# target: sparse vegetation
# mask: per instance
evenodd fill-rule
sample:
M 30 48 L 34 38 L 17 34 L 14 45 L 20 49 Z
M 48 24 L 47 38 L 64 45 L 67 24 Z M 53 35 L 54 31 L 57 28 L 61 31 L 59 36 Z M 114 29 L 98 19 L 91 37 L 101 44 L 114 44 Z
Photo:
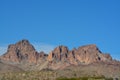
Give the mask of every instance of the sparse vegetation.
M 22 72 L 10 73 L 0 74 L 0 80 L 55 80 L 55 73 L 50 71 L 45 72 L 47 71 L 40 71 L 42 72 L 36 71 L 31 71 L 29 72 Z
M 58 78 L 55 80 L 113 80 L 113 78 L 109 78 L 101 77 L 81 77 L 79 78 Z
M 71 76 L 67 77 L 62 77 L 55 71 L 28 71 L 26 72 L 21 72 L 7 73 L 1 73 L 0 76 L 0 80 L 113 80 L 113 78 L 105 78 L 104 76 L 98 77 L 75 77 L 73 73 L 73 75 L 74 77 Z

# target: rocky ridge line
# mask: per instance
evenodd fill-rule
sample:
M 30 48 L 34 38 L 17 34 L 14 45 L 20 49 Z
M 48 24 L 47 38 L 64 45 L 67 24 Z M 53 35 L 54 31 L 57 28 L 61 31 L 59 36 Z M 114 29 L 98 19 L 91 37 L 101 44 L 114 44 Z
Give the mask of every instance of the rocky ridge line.
M 51 66 L 58 65 L 59 67 L 59 64 L 71 65 L 88 64 L 102 61 L 104 62 L 108 61 L 112 61 L 112 57 L 108 54 L 105 54 L 101 52 L 95 44 L 88 45 L 82 46 L 77 49 L 70 50 L 65 46 L 59 46 L 57 47 L 52 51 L 48 54 L 46 54 L 43 52 L 38 53 L 32 45 L 28 40 L 22 40 L 16 43 L 17 44 L 12 44 L 8 46 L 8 48 L 7 52 L 0 57 L 1 60 L 6 61 L 17 63 L 33 63 L 38 64 L 43 62 L 44 61 L 48 61 Z

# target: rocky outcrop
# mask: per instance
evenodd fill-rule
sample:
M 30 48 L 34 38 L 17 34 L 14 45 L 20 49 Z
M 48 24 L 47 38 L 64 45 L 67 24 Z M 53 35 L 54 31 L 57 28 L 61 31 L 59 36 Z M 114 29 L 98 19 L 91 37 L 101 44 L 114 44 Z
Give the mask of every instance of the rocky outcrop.
M 45 63 L 46 67 L 49 66 L 49 68 L 54 69 L 61 69 L 71 65 L 72 65 L 89 64 L 97 62 L 107 62 L 112 61 L 112 57 L 108 54 L 105 54 L 100 51 L 97 46 L 93 44 L 89 45 L 82 46 L 77 49 L 70 50 L 65 46 L 59 46 L 57 47 L 52 51 L 48 54 L 46 54 L 43 52 L 38 53 L 35 49 L 29 42 L 28 40 L 22 40 L 16 43 L 17 44 L 12 44 L 8 46 L 8 49 L 6 53 L 0 57 L 1 62 L 2 61 L 6 61 L 14 63 L 36 63 L 37 67 L 40 66 Z M 27 67 L 26 65 L 25 67 Z
M 12 44 L 8 46 L 8 50 L 7 51 L 2 57 L 1 55 L 1 59 L 5 61 L 9 61 L 17 63 L 23 62 L 36 63 L 37 62 L 37 58 L 38 54 L 35 49 L 29 42 L 28 40 L 22 40 L 16 43 L 17 44 Z
M 56 48 L 49 54 L 48 59 L 50 62 L 53 58 L 54 59 L 58 61 L 63 61 L 67 59 L 68 55 L 68 51 L 69 51 L 67 47 L 65 46 L 60 46 Z
M 59 75 L 64 77 L 64 75 L 68 75 L 68 73 L 73 74 L 71 75 L 76 74 L 72 77 L 80 77 L 80 75 L 90 75 L 99 76 L 104 75 L 108 77 L 109 75 L 111 78 L 111 75 L 116 77 L 120 72 L 120 62 L 115 60 L 112 60 L 112 57 L 108 54 L 102 53 L 96 45 L 94 44 L 82 46 L 76 49 L 69 50 L 66 46 L 59 46 L 57 47 L 52 51 L 48 54 L 43 53 L 45 52 L 36 52 L 35 48 L 30 44 L 28 40 L 22 40 L 16 43 L 17 44 L 12 44 L 8 46 L 8 50 L 7 51 L 4 55 L 0 56 L 0 73 L 6 72 L 31 71 L 49 70 L 55 70 L 58 72 L 60 71 Z M 63 73 L 65 74 L 60 74 Z M 69 76 L 71 76 L 70 74 Z
M 42 51 L 41 51 L 38 56 L 38 58 L 46 59 L 44 58 L 48 57 L 48 54 L 47 54 Z
M 93 45 L 88 45 L 80 47 L 78 49 L 76 52 L 76 59 L 81 62 L 89 64 L 90 63 L 101 61 L 107 61 L 108 59 L 108 61 L 112 59 L 109 55 L 110 58 L 106 58 L 108 57 L 104 56 L 109 54 L 105 54 L 100 51 L 96 45 L 92 44 Z
M 108 54 L 104 54 L 100 51 L 96 45 L 92 44 L 93 45 L 88 45 L 77 48 L 79 49 L 74 49 L 70 51 L 69 51 L 67 47 L 63 46 L 60 46 L 56 48 L 49 54 L 48 59 L 50 61 L 55 61 L 53 60 L 60 62 L 58 61 L 63 62 L 67 62 L 67 63 L 76 65 L 81 64 L 88 64 L 96 62 L 104 61 L 108 61 L 112 60 L 111 56 Z

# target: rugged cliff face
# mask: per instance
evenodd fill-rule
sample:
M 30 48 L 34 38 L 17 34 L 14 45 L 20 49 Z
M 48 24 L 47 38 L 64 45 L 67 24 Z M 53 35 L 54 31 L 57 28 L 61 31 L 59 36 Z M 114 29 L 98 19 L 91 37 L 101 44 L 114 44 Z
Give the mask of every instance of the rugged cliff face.
M 28 40 L 22 40 L 16 43 L 17 44 L 12 44 L 8 46 L 8 49 L 6 53 L 0 57 L 0 58 L 2 61 L 6 61 L 16 63 L 30 63 L 43 64 L 44 62 L 48 63 L 46 65 L 48 66 L 49 64 L 49 68 L 56 69 L 61 68 L 65 68 L 67 66 L 74 65 L 85 64 L 89 64 L 97 62 L 103 62 L 112 61 L 112 57 L 108 54 L 105 54 L 100 51 L 97 46 L 93 44 L 79 47 L 78 49 L 69 50 L 66 46 L 59 46 L 57 47 L 52 51 L 48 54 L 46 54 L 43 52 L 38 53 L 35 49 L 29 42 Z
M 60 46 L 56 48 L 49 54 L 48 59 L 50 61 L 54 60 L 52 59 L 59 61 L 65 61 L 67 59 L 68 53 L 69 51 L 67 47 L 63 46 Z
M 36 63 L 37 62 L 37 58 L 38 54 L 35 49 L 29 42 L 28 40 L 23 40 L 16 43 L 17 44 L 12 44 L 8 46 L 8 48 L 7 52 L 0 58 L 5 61 L 9 61 L 17 63 L 23 62 Z
M 93 45 L 88 45 L 77 48 L 79 49 L 74 49 L 70 51 L 69 51 L 67 47 L 63 46 L 60 46 L 56 48 L 49 54 L 48 59 L 50 61 L 54 61 L 54 60 L 59 62 L 59 61 L 63 62 L 67 62 L 67 63 L 76 65 L 81 64 L 88 64 L 101 61 L 111 61 L 112 59 L 112 57 L 108 54 L 104 54 L 96 47 L 98 46 L 91 44 Z

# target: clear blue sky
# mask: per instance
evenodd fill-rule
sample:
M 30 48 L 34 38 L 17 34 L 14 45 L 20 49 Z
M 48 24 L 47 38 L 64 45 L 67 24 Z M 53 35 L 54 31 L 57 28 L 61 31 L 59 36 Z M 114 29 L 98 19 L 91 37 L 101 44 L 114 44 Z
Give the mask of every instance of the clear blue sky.
M 106 52 L 110 53 L 113 57 L 120 60 L 120 0 L 0 0 L 0 45 L 1 51 L 5 44 L 6 45 L 11 44 L 9 43 L 14 43 L 22 39 L 28 39 L 32 44 L 37 43 L 35 44 L 40 43 L 51 46 L 65 45 L 72 49 L 73 47 L 77 47 L 82 45 L 91 44 L 95 44 L 100 48 L 102 52 Z

